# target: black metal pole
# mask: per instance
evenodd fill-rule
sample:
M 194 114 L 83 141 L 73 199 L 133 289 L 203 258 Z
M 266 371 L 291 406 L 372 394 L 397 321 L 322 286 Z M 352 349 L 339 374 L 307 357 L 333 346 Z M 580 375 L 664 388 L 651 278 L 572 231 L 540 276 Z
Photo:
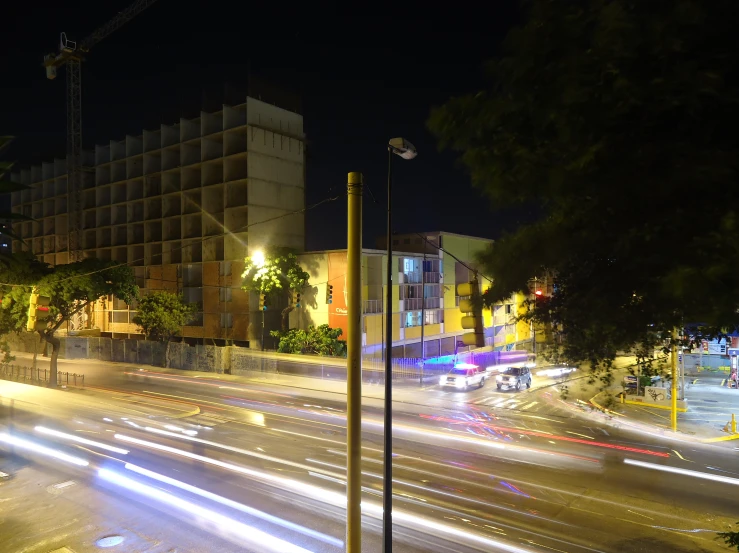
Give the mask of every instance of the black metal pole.
M 422 278 L 421 301 L 422 299 L 421 318 L 421 336 L 420 340 L 421 344 L 421 360 L 419 386 L 423 386 L 424 373 L 425 355 L 424 341 L 425 327 L 425 274 L 426 252 L 427 245 L 424 239 L 423 246 L 424 250 L 423 255 L 422 268 L 421 272 Z
M 383 477 L 383 542 L 382 553 L 392 553 L 392 304 L 392 220 L 391 216 L 392 180 L 392 150 L 388 148 L 387 214 L 387 254 L 386 287 L 386 302 L 385 315 L 386 319 L 385 340 L 385 384 L 384 407 L 384 454 Z

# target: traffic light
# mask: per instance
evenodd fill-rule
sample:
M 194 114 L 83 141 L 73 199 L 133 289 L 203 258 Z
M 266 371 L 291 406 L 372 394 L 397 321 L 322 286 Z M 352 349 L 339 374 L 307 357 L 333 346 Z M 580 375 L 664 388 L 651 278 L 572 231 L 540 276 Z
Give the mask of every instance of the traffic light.
M 333 285 L 329 284 L 327 284 L 326 293 L 326 303 L 328 304 L 332 304 L 333 292 Z
M 50 298 L 47 296 L 41 296 L 34 292 L 32 292 L 30 298 L 26 329 L 29 331 L 44 331 L 47 327 L 47 320 L 49 315 L 49 311 Z
M 458 296 L 467 296 L 461 300 L 459 305 L 461 312 L 468 314 L 463 316 L 461 322 L 462 329 L 473 330 L 462 336 L 462 341 L 466 346 L 485 347 L 484 337 L 482 307 L 482 299 L 479 290 L 479 286 L 477 278 L 469 282 L 460 284 L 457 287 Z
M 296 294 L 295 292 L 295 299 L 294 304 L 295 302 L 295 307 L 300 308 L 301 306 L 301 295 L 298 291 Z
M 269 302 L 266 294 L 260 294 L 259 305 L 260 310 L 263 311 L 267 311 L 269 306 Z

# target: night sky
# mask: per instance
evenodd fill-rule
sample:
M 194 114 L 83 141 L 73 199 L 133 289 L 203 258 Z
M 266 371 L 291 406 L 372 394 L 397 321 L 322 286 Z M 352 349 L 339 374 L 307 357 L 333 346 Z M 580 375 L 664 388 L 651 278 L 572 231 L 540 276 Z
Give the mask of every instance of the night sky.
M 469 179 L 450 152 L 440 153 L 425 124 L 431 107 L 450 97 L 483 88 L 482 63 L 499 52 L 501 40 L 519 16 L 516 2 L 496 3 L 495 10 L 433 11 L 429 3 L 372 4 L 372 15 L 342 10 L 336 4 L 239 3 L 216 0 L 190 3 L 161 0 L 94 47 L 83 67 L 83 147 L 176 122 L 180 116 L 197 117 L 201 108 L 213 111 L 246 86 L 249 74 L 300 95 L 307 137 L 307 204 L 312 204 L 344 189 L 348 171 L 362 171 L 380 206 L 365 200 L 364 244 L 374 248 L 376 236 L 384 235 L 388 138 L 401 135 L 415 144 L 420 154 L 413 162 L 394 158 L 394 221 L 397 232 L 440 230 L 493 238 L 516 223 L 517 213 L 499 212 L 470 185 Z M 17 2 L 4 9 L 0 133 L 18 136 L 5 158 L 16 159 L 22 165 L 65 156 L 65 74 L 48 82 L 41 64 L 44 53 L 56 50 L 60 30 L 80 40 L 129 4 L 128 0 L 106 2 Z M 346 197 L 308 212 L 306 246 L 308 250 L 346 247 Z

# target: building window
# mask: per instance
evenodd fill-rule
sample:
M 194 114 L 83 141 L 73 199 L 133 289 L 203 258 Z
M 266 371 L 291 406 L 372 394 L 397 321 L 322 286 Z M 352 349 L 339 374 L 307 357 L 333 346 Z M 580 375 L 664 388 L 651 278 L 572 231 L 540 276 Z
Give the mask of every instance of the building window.
M 232 313 L 222 313 L 221 316 L 221 327 L 224 328 L 232 328 L 233 326 L 233 317 Z
M 443 322 L 443 310 L 427 310 L 425 313 L 425 324 L 430 325 L 439 324 Z
M 505 314 L 508 315 L 512 314 L 512 304 L 509 304 L 505 305 Z
M 229 287 L 221 287 L 220 290 L 220 302 L 224 303 L 232 301 L 232 289 Z
M 408 328 L 422 325 L 421 324 L 421 311 L 411 311 L 405 313 L 404 323 L 404 327 Z

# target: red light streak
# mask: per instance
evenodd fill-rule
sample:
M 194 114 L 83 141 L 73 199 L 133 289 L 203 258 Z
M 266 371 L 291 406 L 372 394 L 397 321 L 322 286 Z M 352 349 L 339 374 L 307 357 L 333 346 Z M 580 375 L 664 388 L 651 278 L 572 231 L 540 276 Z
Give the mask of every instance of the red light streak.
M 452 419 L 430 415 L 420 414 L 419 417 L 434 420 L 438 420 L 455 424 L 460 424 L 481 426 L 490 428 L 494 430 L 503 431 L 513 434 L 518 434 L 531 435 L 551 439 L 584 444 L 605 448 L 668 458 L 670 454 L 666 453 L 637 448 L 581 439 L 534 431 L 490 425 L 480 422 L 472 422 L 470 421 L 462 422 Z

